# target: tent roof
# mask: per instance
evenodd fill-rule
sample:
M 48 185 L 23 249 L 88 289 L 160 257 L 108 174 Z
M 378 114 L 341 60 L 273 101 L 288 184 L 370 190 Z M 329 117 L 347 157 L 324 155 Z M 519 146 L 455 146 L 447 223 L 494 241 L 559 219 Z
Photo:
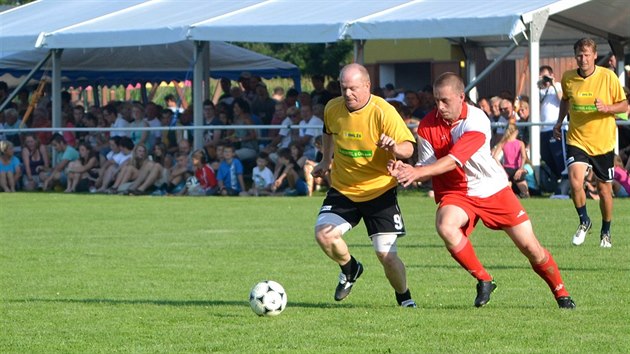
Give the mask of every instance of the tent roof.
M 11 52 L 34 49 L 38 35 L 42 32 L 54 31 L 72 24 L 78 23 L 141 3 L 146 0 L 127 0 L 123 1 L 37 1 L 7 10 L 0 13 L 0 55 Z
M 508 2 L 504 0 L 487 0 L 480 2 L 461 0 L 283 0 L 202 1 L 154 0 L 137 1 L 122 0 L 119 3 L 131 3 L 129 8 L 63 28 L 43 29 L 37 45 L 48 48 L 99 47 L 168 43 L 184 40 L 213 40 L 259 42 L 333 42 L 340 39 L 457 38 L 488 46 L 500 44 L 504 46 L 527 27 L 537 15 L 544 14 L 549 16 L 551 26 L 546 26 L 540 43 L 555 45 L 558 41 L 571 42 L 586 35 L 595 35 L 609 39 L 630 40 L 630 8 L 625 0 L 532 0 L 520 2 Z M 53 6 L 59 2 L 48 0 L 38 1 Z M 78 0 L 67 0 L 62 3 L 73 2 Z
M 65 49 L 63 55 L 63 75 L 68 82 L 97 82 L 103 84 L 117 84 L 123 82 L 150 82 L 192 79 L 194 44 L 190 40 L 169 44 L 114 48 Z M 211 76 L 215 78 L 224 77 L 236 80 L 242 71 L 248 71 L 253 74 L 266 78 L 279 76 L 299 78 L 299 70 L 295 65 L 223 42 L 210 42 L 210 64 Z M 0 58 L 0 71 L 17 76 L 27 73 L 42 59 L 46 56 L 48 49 L 40 49 L 19 52 Z M 49 61 L 41 70 L 50 70 L 52 65 Z

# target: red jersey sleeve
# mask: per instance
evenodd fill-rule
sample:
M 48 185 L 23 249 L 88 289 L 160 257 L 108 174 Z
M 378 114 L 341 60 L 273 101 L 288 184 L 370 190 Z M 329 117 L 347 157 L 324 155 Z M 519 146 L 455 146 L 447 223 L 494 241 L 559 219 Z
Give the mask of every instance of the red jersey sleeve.
M 469 131 L 464 133 L 461 137 L 453 146 L 449 151 L 449 155 L 453 156 L 461 167 L 473 154 L 474 154 L 484 145 L 486 137 L 485 134 L 479 131 Z

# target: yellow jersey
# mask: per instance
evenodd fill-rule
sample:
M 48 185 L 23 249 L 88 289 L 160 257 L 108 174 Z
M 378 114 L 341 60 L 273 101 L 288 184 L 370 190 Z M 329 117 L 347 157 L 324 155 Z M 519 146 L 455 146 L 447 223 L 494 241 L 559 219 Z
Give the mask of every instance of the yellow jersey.
M 577 70 L 572 70 L 565 72 L 562 78 L 563 99 L 569 100 L 569 128 L 567 136 L 567 144 L 578 147 L 592 156 L 605 154 L 613 150 L 616 143 L 616 130 L 615 115 L 611 113 L 603 113 L 596 110 L 595 99 L 600 98 L 604 104 L 609 105 L 622 101 L 626 99 L 621 83 L 613 71 L 596 65 L 594 73 L 585 78 L 579 75 Z
M 360 202 L 372 200 L 397 185 L 397 180 L 388 174 L 387 167 L 388 161 L 393 158 L 392 154 L 376 146 L 382 133 L 393 138 L 398 144 L 404 141 L 415 143 L 414 136 L 394 107 L 382 98 L 372 95 L 365 107 L 353 112 L 349 112 L 342 97 L 338 97 L 329 101 L 325 108 L 324 119 L 325 133 L 331 134 L 334 144 L 334 152 L 331 173 L 332 187 L 353 201 Z

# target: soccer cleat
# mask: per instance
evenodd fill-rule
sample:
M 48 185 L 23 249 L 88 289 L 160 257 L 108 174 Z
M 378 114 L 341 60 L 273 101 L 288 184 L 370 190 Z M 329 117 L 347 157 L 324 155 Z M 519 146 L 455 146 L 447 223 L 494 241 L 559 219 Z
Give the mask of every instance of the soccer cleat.
M 592 224 L 590 220 L 586 223 L 581 223 L 578 227 L 575 234 L 574 235 L 572 240 L 572 244 L 578 246 L 584 243 L 586 235 L 590 230 L 592 226 Z
M 493 279 L 490 281 L 479 281 L 477 285 L 477 295 L 474 302 L 474 307 L 481 307 L 487 304 L 490 300 L 490 295 L 497 287 Z
M 339 283 L 336 288 L 334 298 L 336 301 L 340 301 L 346 298 L 350 293 L 353 286 L 356 281 L 361 275 L 363 271 L 363 267 L 361 263 L 357 261 L 357 270 L 354 276 L 349 280 L 346 275 L 342 272 L 340 273 L 339 278 Z
M 575 303 L 570 296 L 564 296 L 566 297 L 561 297 L 556 299 L 556 300 L 560 309 L 573 309 L 577 308 Z
M 413 299 L 409 299 L 404 301 L 400 304 L 401 307 L 408 308 L 417 308 L 417 305 Z
M 604 233 L 600 235 L 600 247 L 605 248 L 611 248 L 612 246 L 611 240 L 611 236 L 609 232 L 608 233 Z

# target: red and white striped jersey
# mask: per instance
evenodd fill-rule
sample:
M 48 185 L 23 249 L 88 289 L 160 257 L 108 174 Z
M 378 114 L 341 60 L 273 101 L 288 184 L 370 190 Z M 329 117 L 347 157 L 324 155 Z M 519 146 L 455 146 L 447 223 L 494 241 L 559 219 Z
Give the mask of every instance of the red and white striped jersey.
M 497 161 L 492 157 L 490 144 L 491 132 L 490 121 L 482 110 L 463 102 L 462 112 L 459 118 L 454 122 L 450 122 L 442 118 L 436 109 L 427 114 L 422 120 L 418 128 L 419 139 L 418 144 L 419 165 L 428 165 L 445 156 L 452 157 L 459 166 L 453 170 L 437 176 L 432 179 L 436 202 L 439 203 L 443 195 L 452 193 L 484 198 L 497 193 L 508 185 L 508 181 L 505 171 Z

